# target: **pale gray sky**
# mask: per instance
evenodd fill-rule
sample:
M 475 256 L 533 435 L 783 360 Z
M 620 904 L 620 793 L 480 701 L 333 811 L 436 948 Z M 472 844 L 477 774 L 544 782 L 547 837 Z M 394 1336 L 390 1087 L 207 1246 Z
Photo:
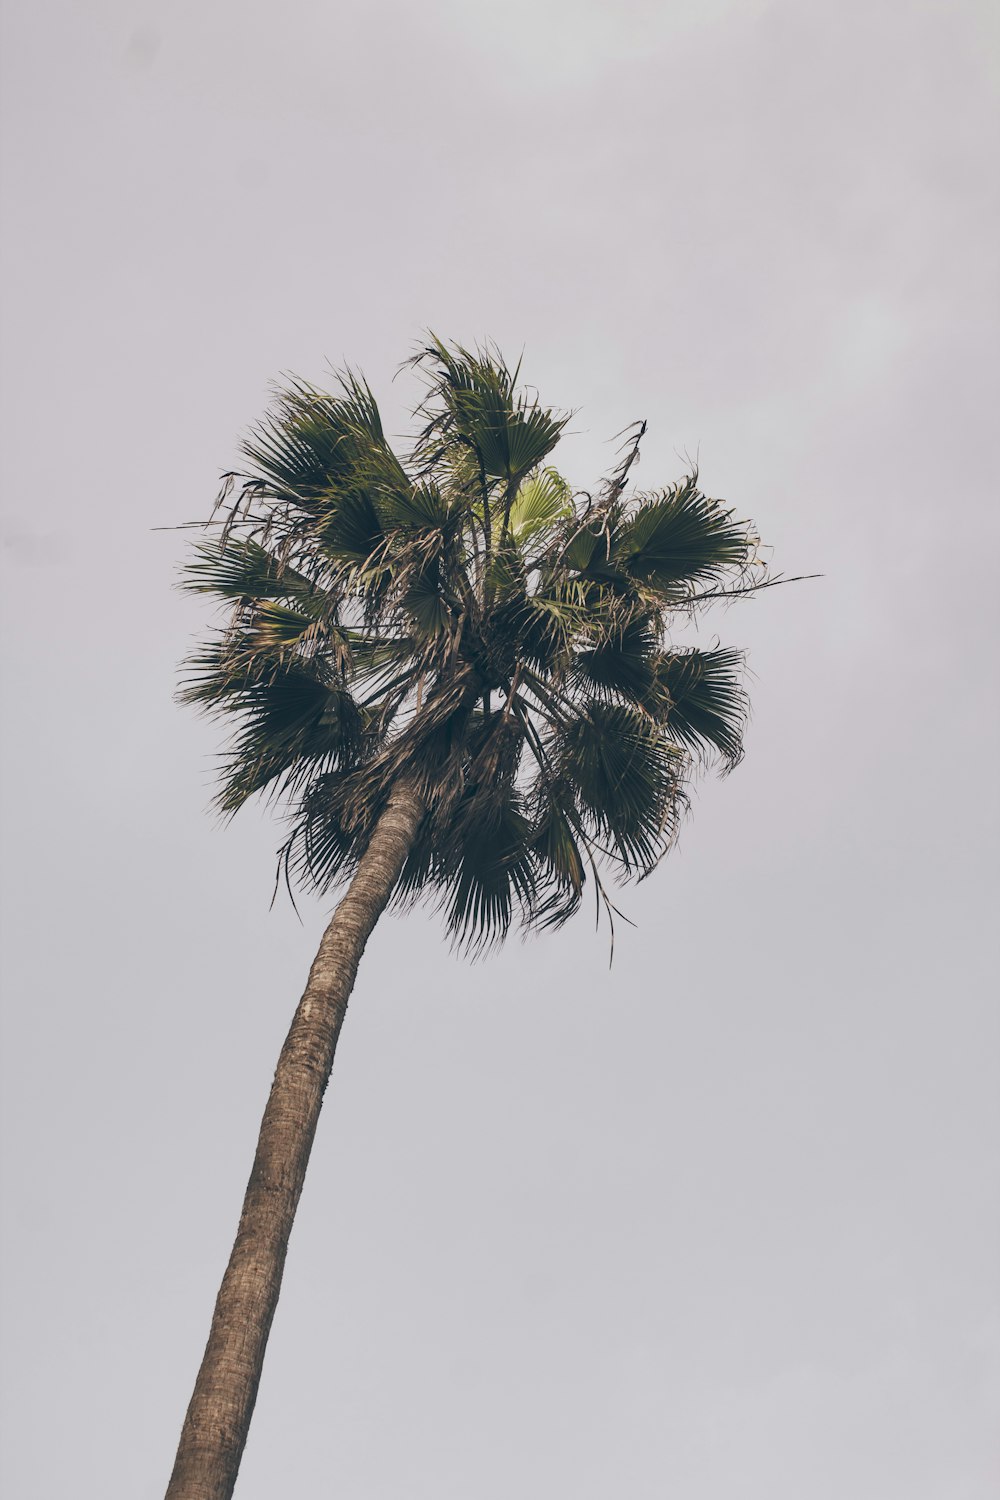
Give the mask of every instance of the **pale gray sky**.
M 1000 1477 L 1000 1225 L 996 970 L 996 603 L 997 69 L 996 8 L 963 0 L 743 0 L 377 4 L 178 0 L 171 6 L 7 0 L 3 22 L 4 946 L 4 1493 L 19 1500 L 154 1500 L 162 1494 L 230 1243 L 273 1064 L 324 917 L 315 901 L 269 911 L 277 828 L 253 812 L 222 832 L 206 813 L 217 731 L 172 705 L 175 668 L 205 616 L 171 589 L 184 538 L 152 528 L 200 517 L 280 369 L 321 379 L 328 361 L 362 365 L 400 431 L 413 387 L 391 377 L 423 328 L 520 352 L 547 401 L 579 411 L 559 459 L 580 484 L 607 467 L 624 423 L 649 418 L 641 480 L 666 483 L 698 451 L 705 486 L 755 517 L 781 571 L 826 574 L 710 619 L 707 632 L 750 649 L 755 708 L 746 761 L 730 779 L 702 783 L 679 852 L 624 903 L 639 927 L 620 932 L 613 972 L 590 919 L 473 968 L 451 956 L 432 916 L 385 922 L 364 960 L 310 1170 L 238 1492 L 239 1500 L 334 1496 L 362 1500 L 993 1500 Z

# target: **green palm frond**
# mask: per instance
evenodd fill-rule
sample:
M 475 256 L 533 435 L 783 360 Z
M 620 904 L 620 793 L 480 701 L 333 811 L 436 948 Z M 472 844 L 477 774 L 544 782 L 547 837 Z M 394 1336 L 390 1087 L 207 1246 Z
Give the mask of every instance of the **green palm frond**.
M 578 580 L 563 576 L 540 580 L 532 592 L 524 594 L 500 619 L 516 645 L 517 656 L 526 664 L 548 673 L 563 671 L 569 664 L 575 639 L 585 630 L 587 622 L 587 593 Z
M 522 482 L 512 503 L 509 516 L 509 527 L 515 541 L 520 547 L 531 538 L 568 519 L 572 514 L 571 490 L 565 479 L 555 469 L 548 467 L 528 477 Z
M 387 528 L 393 526 L 412 531 L 428 531 L 444 535 L 450 531 L 455 509 L 437 485 L 426 483 L 408 484 L 382 492 L 379 508 L 383 526 Z
M 438 569 L 432 565 L 412 574 L 402 600 L 402 608 L 415 639 L 437 636 L 446 626 L 450 618 L 449 608 L 442 596 Z
M 278 499 L 289 499 L 302 508 L 317 511 L 335 495 L 381 483 L 406 482 L 404 471 L 385 440 L 377 405 L 367 385 L 350 373 L 340 376 L 340 394 L 332 395 L 318 391 L 304 382 L 294 381 L 279 391 L 271 415 L 253 428 L 241 448 L 254 467 L 253 476 Z
M 697 752 L 716 750 L 731 767 L 738 763 L 743 753 L 743 735 L 748 709 L 747 695 L 743 683 L 743 653 L 732 649 L 696 650 L 664 656 L 655 663 L 656 682 L 666 693 L 668 727 L 673 738 Z
M 322 634 L 322 616 L 270 601 L 260 601 L 253 612 L 253 629 L 251 635 L 251 650 L 285 652 L 293 648 L 301 648 L 306 644 L 317 644 Z
M 541 930 L 560 926 L 578 911 L 586 881 L 584 855 L 581 849 L 581 834 L 570 808 L 570 796 L 559 796 L 559 788 L 549 784 L 538 801 L 538 816 L 533 828 L 532 849 L 538 861 L 540 873 L 531 919 L 533 925 Z
M 324 769 L 309 782 L 298 802 L 296 822 L 279 855 L 286 874 L 294 874 L 301 883 L 326 891 L 351 874 L 356 867 L 385 803 L 371 795 L 363 774 L 355 770 L 346 774 L 336 774 Z
M 658 646 L 655 624 L 648 616 L 638 615 L 620 628 L 612 627 L 592 645 L 577 651 L 574 658 L 574 669 L 585 687 L 599 695 L 620 696 L 629 701 L 645 703 L 655 682 L 654 661 Z
M 297 664 L 264 667 L 244 656 L 242 668 L 234 666 L 230 645 L 225 641 L 193 658 L 182 701 L 228 713 L 234 720 L 234 735 L 225 757 L 218 807 L 227 813 L 234 812 L 251 796 L 275 783 L 288 789 L 321 770 L 353 766 L 363 755 L 367 718 L 345 686 L 326 684 Z
M 592 700 L 572 719 L 559 726 L 552 734 L 550 755 L 560 780 L 570 788 L 578 810 L 601 844 L 608 843 L 626 873 L 632 874 L 655 866 L 675 834 L 681 766 L 679 752 L 649 717 L 629 707 Z
M 426 458 L 456 446 L 472 451 L 486 480 L 500 480 L 513 487 L 540 465 L 556 445 L 569 418 L 555 416 L 526 392 L 516 390 L 516 380 L 500 357 L 491 351 L 473 353 L 457 345 L 451 349 L 436 339 L 412 361 L 424 370 L 430 391 L 422 409 L 428 420 L 419 437 L 418 452 Z
M 194 556 L 186 563 L 181 586 L 188 592 L 213 594 L 224 600 L 247 598 L 264 599 L 283 599 L 311 597 L 316 593 L 316 585 L 287 564 L 282 564 L 272 553 L 252 539 L 231 536 L 220 543 L 199 544 L 193 550 Z
M 445 909 L 447 926 L 462 947 L 477 952 L 504 937 L 509 928 L 516 908 L 529 912 L 537 879 L 529 843 L 531 828 L 518 805 L 517 795 L 511 791 L 507 798 L 492 803 L 489 817 L 478 816 L 466 822 L 458 841 L 455 860 L 445 882 Z
M 371 490 L 360 488 L 337 495 L 334 504 L 332 498 L 318 518 L 314 534 L 324 560 L 333 568 L 364 564 L 377 555 L 378 550 L 385 540 L 385 529 Z
M 636 510 L 618 529 L 611 543 L 611 564 L 643 584 L 672 598 L 677 586 L 712 580 L 745 569 L 753 557 L 753 541 L 747 524 L 733 519 L 732 512 L 700 492 L 696 473 L 678 485 L 654 497 L 642 500 Z

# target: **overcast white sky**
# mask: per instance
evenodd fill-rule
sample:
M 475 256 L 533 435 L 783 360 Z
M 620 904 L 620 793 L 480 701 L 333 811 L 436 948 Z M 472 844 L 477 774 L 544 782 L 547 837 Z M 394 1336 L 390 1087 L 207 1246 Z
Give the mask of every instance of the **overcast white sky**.
M 398 432 L 414 390 L 392 375 L 426 325 L 448 337 L 497 339 L 550 403 L 578 410 L 559 462 L 578 484 L 607 468 L 624 423 L 649 418 L 641 481 L 665 484 L 698 451 L 705 486 L 757 520 L 780 571 L 826 574 L 712 618 L 707 633 L 750 649 L 755 705 L 746 761 L 730 779 L 702 783 L 678 853 L 628 897 L 612 973 L 590 918 L 473 968 L 451 955 L 432 916 L 385 921 L 362 964 L 303 1200 L 237 1496 L 411 1500 L 992 1500 L 1000 1480 L 1000 1234 L 996 904 L 997 211 L 997 10 L 983 0 L 755 0 L 310 3 L 6 1 L 3 71 L 4 899 L 4 1493 L 19 1500 L 155 1500 L 163 1492 L 235 1223 L 272 1068 L 325 915 L 316 902 L 269 911 L 277 828 L 252 811 L 221 831 L 206 812 L 218 732 L 172 704 L 177 662 L 206 621 L 199 605 L 171 591 L 184 534 L 152 529 L 202 517 L 279 370 L 316 378 L 346 358 L 366 370 Z

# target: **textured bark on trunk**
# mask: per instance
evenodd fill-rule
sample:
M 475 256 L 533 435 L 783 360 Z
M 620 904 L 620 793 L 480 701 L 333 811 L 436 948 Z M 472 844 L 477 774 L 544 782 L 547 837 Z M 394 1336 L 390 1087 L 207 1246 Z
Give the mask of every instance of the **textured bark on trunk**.
M 263 1118 L 234 1248 L 218 1295 L 209 1338 L 183 1428 L 166 1500 L 228 1500 L 233 1491 L 256 1398 L 266 1344 L 279 1292 L 288 1241 L 349 996 L 368 937 L 391 897 L 424 809 L 415 790 L 401 786 L 392 794 L 355 876 L 326 929 L 281 1053 Z

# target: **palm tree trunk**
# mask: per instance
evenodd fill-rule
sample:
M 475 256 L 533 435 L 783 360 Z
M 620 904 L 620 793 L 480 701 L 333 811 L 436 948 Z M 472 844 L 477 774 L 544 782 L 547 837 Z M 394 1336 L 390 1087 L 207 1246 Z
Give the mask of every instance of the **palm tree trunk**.
M 348 890 L 327 926 L 278 1062 L 262 1123 L 235 1244 L 217 1299 L 209 1339 L 186 1417 L 166 1500 L 229 1500 L 234 1488 L 256 1398 L 267 1340 L 279 1293 L 288 1242 L 345 1011 L 366 942 L 392 894 L 423 813 L 423 803 L 414 788 L 401 784 L 392 794 Z

